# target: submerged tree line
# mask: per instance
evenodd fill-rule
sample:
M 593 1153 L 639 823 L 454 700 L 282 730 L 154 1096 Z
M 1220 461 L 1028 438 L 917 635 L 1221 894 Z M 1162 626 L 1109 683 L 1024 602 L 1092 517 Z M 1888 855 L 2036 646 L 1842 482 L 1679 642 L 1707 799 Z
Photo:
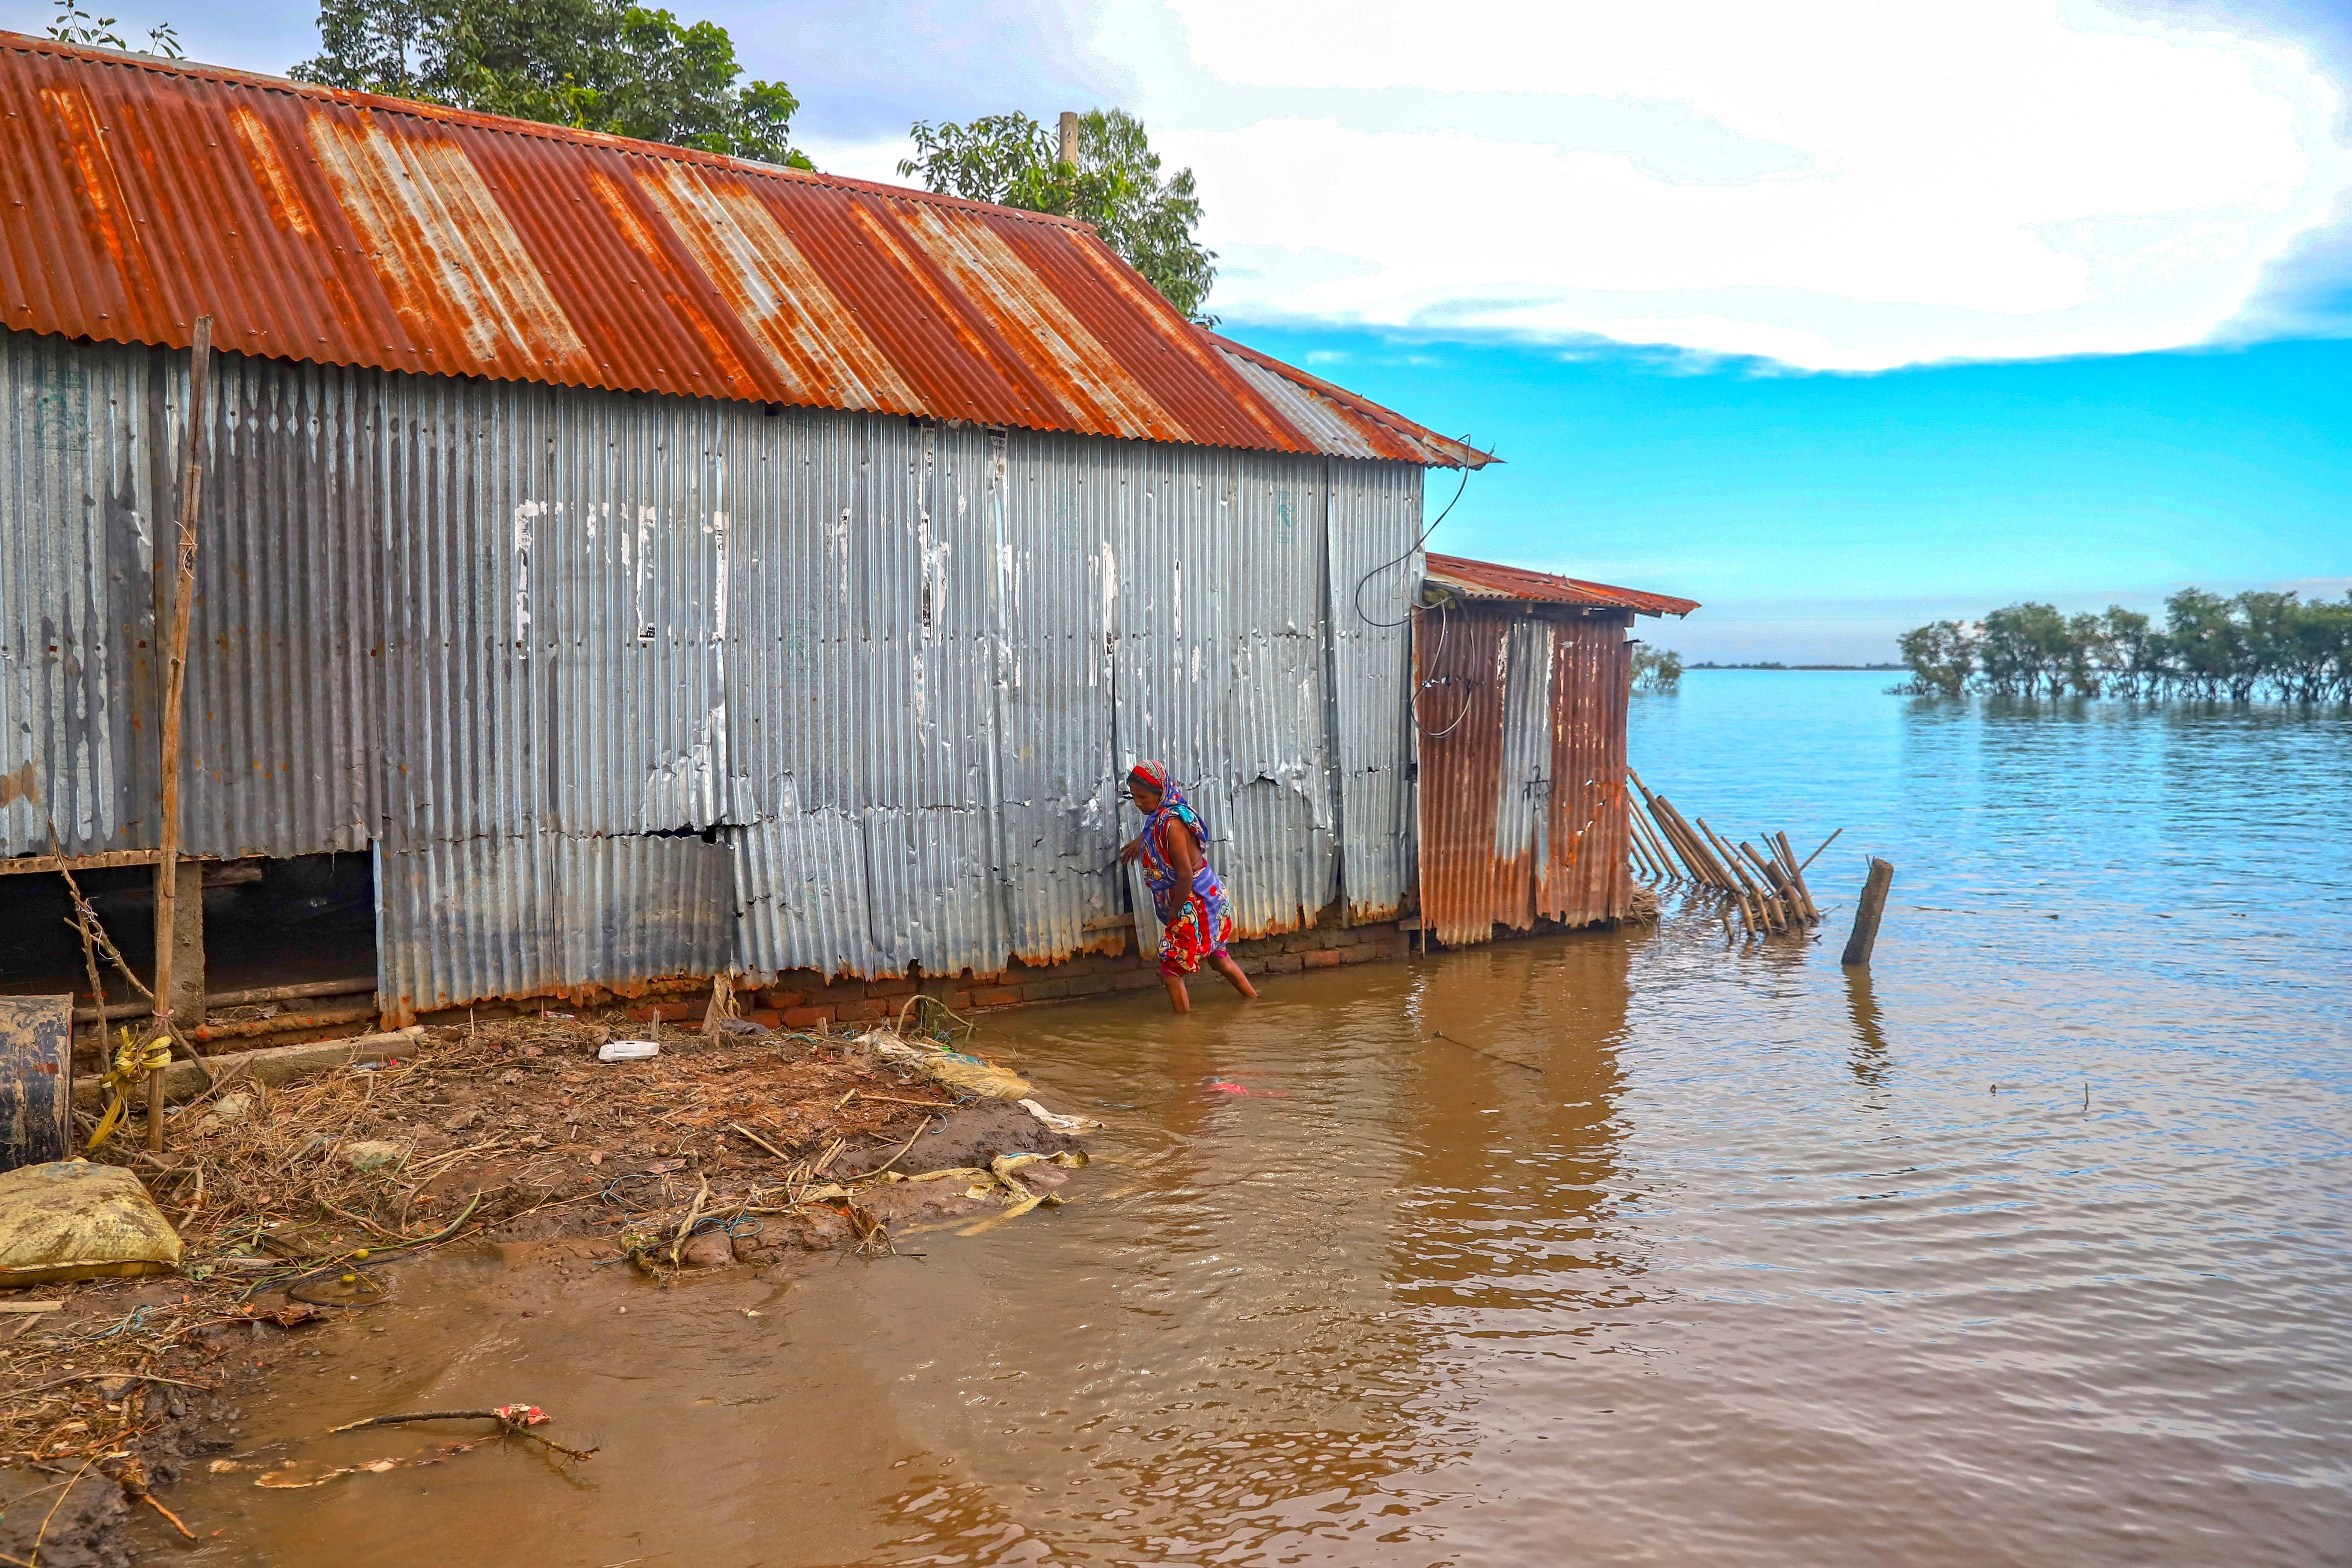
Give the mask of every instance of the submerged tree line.
M 2228 597 L 2191 587 L 2168 598 L 2161 628 L 2147 615 L 2119 607 L 2067 616 L 2047 604 L 2023 603 L 1991 611 L 1979 622 L 1938 621 L 1901 635 L 1898 647 L 1913 678 L 1894 689 L 1904 693 L 1953 695 L 1973 690 L 2014 696 L 2161 698 L 2174 696 L 2247 701 L 2261 696 L 2289 702 L 2352 701 L 2352 593 L 2340 601 L 2304 598 L 2293 592 L 2247 592 Z

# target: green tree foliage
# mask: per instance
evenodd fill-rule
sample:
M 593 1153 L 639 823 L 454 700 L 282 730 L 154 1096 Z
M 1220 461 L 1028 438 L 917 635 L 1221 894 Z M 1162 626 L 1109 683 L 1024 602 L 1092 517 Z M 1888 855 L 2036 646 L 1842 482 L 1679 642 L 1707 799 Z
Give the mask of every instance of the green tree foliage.
M 901 176 L 919 177 L 931 191 L 1089 221 L 1106 242 L 1188 319 L 1214 325 L 1201 310 L 1215 277 L 1214 255 L 1193 238 L 1202 213 L 1192 173 L 1186 168 L 1162 178 L 1160 157 L 1151 149 L 1142 123 L 1115 108 L 1080 115 L 1076 163 L 1063 163 L 1048 128 L 1022 112 L 985 116 L 963 124 L 919 122 L 909 129 L 918 154 L 898 164 Z
M 1685 668 L 1677 651 L 1656 648 L 1644 644 L 1635 647 L 1632 662 L 1632 682 L 1634 689 L 1646 693 L 1664 695 L 1676 695 Z
M 1961 622 L 1948 620 L 1932 623 L 1903 634 L 1897 641 L 1901 656 L 1913 672 L 1912 688 L 1920 693 L 1958 697 L 1965 691 L 1976 671 L 1976 638 Z
M 612 0 L 324 0 L 318 18 L 322 51 L 292 69 L 297 79 L 806 168 L 814 165 L 789 143 L 789 123 L 799 103 L 783 83 L 745 79 L 728 32 L 709 21 L 681 26 L 670 12 Z
M 2058 696 L 2155 698 L 2177 695 L 2244 702 L 2262 695 L 2290 702 L 2352 701 L 2352 593 L 2340 601 L 2307 600 L 2294 593 L 2246 592 L 2231 598 L 2190 587 L 2169 597 L 2160 631 L 2147 615 L 2116 606 L 2100 615 L 2063 616 L 2050 605 L 2024 602 L 1990 612 L 1977 624 L 1940 621 L 1904 633 L 1897 643 L 1913 679 L 1895 689 L 1915 694 L 1955 696 L 1972 689 L 2015 697 Z

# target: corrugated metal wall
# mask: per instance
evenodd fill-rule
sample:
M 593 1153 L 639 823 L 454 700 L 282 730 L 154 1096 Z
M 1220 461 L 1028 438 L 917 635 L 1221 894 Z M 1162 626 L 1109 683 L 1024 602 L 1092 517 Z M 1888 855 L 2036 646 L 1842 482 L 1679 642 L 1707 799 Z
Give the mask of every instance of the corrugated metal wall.
M 66 854 L 154 847 L 152 711 L 158 682 L 152 660 L 153 530 L 176 496 L 170 444 L 155 450 L 148 432 L 169 420 L 162 405 L 172 391 L 163 355 L 148 350 L 75 347 L 59 339 L 12 332 L 0 335 L 0 401 L 8 417 L 0 443 L 0 835 L 12 853 L 47 853 L 53 839 Z
M 1392 911 L 1411 875 L 1405 631 L 1418 559 L 1356 584 L 1411 546 L 1421 518 L 1421 469 L 1406 465 L 947 426 L 907 419 L 318 367 L 220 356 L 191 670 L 186 843 L 206 857 L 375 849 L 384 1006 L 394 1016 L 482 997 L 708 970 L 982 973 L 1098 945 L 1121 900 L 1118 779 L 1128 761 L 1158 755 L 1196 788 L 1247 932 L 1297 927 L 1344 888 L 1360 914 Z M 0 767 L 22 776 L 0 811 L 5 853 L 46 851 L 50 813 L 68 850 L 152 845 L 148 605 L 154 519 L 170 514 L 185 356 L 6 333 L 0 345 L 14 468 L 0 521 Z M 715 885 L 740 919 L 703 921 Z
M 1484 605 L 1420 618 L 1415 663 L 1423 682 L 1421 795 L 1423 851 L 1419 866 L 1423 918 L 1441 941 L 1457 946 L 1488 941 L 1496 926 L 1528 930 L 1538 916 L 1575 926 L 1622 917 L 1630 893 L 1624 816 L 1625 735 L 1631 648 L 1622 615 L 1572 618 Z

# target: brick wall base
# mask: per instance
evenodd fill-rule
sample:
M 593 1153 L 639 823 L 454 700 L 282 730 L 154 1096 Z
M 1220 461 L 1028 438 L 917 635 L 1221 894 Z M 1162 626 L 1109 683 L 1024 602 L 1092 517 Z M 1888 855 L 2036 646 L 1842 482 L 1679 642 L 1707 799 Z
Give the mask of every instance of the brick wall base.
M 897 1017 L 915 994 L 934 995 L 957 1013 L 985 1011 L 1159 987 L 1156 953 L 1137 953 L 1130 931 L 1127 952 L 1085 955 L 1038 967 L 1016 962 L 1004 972 L 866 981 L 805 971 L 788 973 L 753 993 L 737 993 L 743 1016 L 773 1027 L 856 1026 Z M 1272 977 L 1407 955 L 1411 938 L 1393 921 L 1346 926 L 1328 912 L 1324 921 L 1303 931 L 1235 942 L 1231 949 L 1242 970 L 1254 977 Z M 631 987 L 633 997 L 593 987 L 546 1004 L 552 1009 L 626 1002 L 634 1017 L 681 1023 L 700 1020 L 708 1006 L 709 981 L 703 977 Z M 539 1000 L 480 1003 L 470 1012 L 483 1017 L 539 1010 Z M 463 1022 L 469 1011 L 462 1008 L 421 1016 L 425 1023 Z

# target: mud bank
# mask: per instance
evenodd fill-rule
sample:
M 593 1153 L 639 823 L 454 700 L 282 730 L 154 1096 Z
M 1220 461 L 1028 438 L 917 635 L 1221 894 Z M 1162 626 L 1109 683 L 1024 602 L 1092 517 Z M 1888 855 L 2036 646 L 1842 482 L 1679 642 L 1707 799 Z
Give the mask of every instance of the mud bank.
M 165 1154 L 111 1149 L 100 1157 L 130 1163 L 181 1231 L 186 1248 L 179 1275 L 51 1285 L 1 1294 L 0 1555 L 47 1568 L 132 1562 L 133 1512 L 168 1518 L 170 1484 L 234 1448 L 239 1401 L 286 1371 L 320 1325 L 395 1302 L 404 1265 L 453 1247 L 495 1242 L 520 1269 L 548 1274 L 619 1264 L 664 1279 L 698 1270 L 770 1268 L 826 1247 L 887 1255 L 908 1229 L 1013 1215 L 1054 1201 L 1083 1152 L 1014 1100 L 975 1098 L 848 1038 L 744 1027 L 709 1037 L 649 1028 L 617 1011 L 426 1029 L 407 1056 L 275 1086 L 229 1079 L 174 1111 Z M 645 1061 L 600 1062 L 600 1046 L 658 1032 L 661 1054 Z

